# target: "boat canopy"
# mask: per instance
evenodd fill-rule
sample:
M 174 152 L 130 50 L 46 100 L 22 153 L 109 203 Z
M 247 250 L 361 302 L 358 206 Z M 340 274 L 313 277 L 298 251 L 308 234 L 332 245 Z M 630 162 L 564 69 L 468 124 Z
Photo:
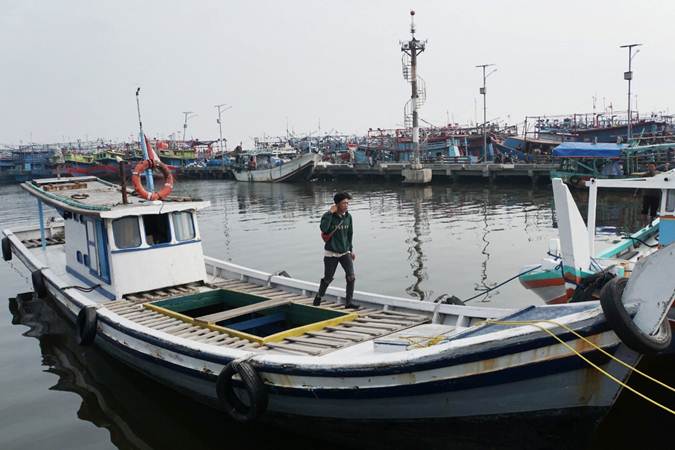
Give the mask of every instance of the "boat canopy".
M 622 156 L 622 150 L 628 146 L 623 144 L 607 143 L 566 142 L 559 145 L 553 149 L 553 156 L 557 157 L 572 158 L 618 158 Z

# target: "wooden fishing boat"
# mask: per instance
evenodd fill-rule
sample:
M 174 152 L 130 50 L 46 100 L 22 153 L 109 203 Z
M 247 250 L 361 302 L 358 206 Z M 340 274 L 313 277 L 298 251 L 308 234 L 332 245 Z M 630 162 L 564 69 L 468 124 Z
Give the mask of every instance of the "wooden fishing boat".
M 427 302 L 356 291 L 352 302 L 360 309 L 344 308 L 344 289 L 330 288 L 321 307 L 311 306 L 318 284 L 292 278 L 285 273 L 269 273 L 204 256 L 196 211 L 209 206 L 208 202 L 177 197 L 147 201 L 93 176 L 73 179 L 43 179 L 25 183 L 21 186 L 38 200 L 41 224 L 3 230 L 2 251 L 6 261 L 15 257 L 29 270 L 37 296 L 51 296 L 76 327 L 80 345 L 96 345 L 133 368 L 200 401 L 224 410 L 235 420 L 248 421 L 267 415 L 326 418 L 346 420 L 384 420 L 473 419 L 502 421 L 506 417 L 580 415 L 582 411 L 597 418 L 609 409 L 622 389 L 615 381 L 599 375 L 580 355 L 624 382 L 641 355 L 621 342 L 606 320 L 599 302 L 532 306 L 518 310 Z M 44 223 L 43 204 L 55 208 L 63 220 Z
M 234 170 L 233 172 L 237 181 L 248 182 L 287 182 L 308 180 L 311 176 L 314 170 L 315 165 L 322 159 L 317 153 L 309 152 L 276 167 L 255 169 L 251 170 L 247 169 Z

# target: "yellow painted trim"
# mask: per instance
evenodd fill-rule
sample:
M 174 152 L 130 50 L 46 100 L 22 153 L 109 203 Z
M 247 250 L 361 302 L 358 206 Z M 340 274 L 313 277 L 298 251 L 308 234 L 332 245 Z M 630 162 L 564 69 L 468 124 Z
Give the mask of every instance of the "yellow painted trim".
M 182 321 L 198 327 L 207 328 L 213 331 L 218 331 L 225 334 L 263 344 L 270 342 L 277 342 L 282 341 L 288 337 L 299 336 L 311 331 L 318 331 L 326 327 L 337 325 L 344 322 L 354 320 L 358 318 L 358 313 L 352 312 L 345 315 L 298 327 L 271 335 L 263 338 L 255 335 L 217 325 L 213 323 L 200 321 L 193 318 L 159 306 L 149 303 L 144 303 L 144 307 L 156 312 Z
M 352 321 L 359 317 L 357 313 L 352 312 L 343 316 L 333 318 L 318 322 L 305 325 L 271 335 L 263 338 L 263 343 L 270 342 L 276 342 L 281 341 L 288 337 L 299 336 L 311 331 L 318 331 L 326 327 L 337 325 L 346 321 Z
M 193 324 L 195 321 L 193 318 L 176 312 L 150 303 L 145 303 L 142 305 L 146 308 L 161 314 L 180 320 L 187 323 Z

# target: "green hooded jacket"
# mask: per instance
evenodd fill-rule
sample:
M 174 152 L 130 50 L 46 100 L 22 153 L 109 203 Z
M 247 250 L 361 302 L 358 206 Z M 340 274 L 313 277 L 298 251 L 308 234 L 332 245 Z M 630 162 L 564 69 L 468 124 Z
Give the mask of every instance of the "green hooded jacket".
M 351 216 L 347 211 L 343 217 L 336 213 L 327 212 L 321 217 L 320 228 L 322 233 L 330 233 L 337 229 L 331 238 L 326 242 L 324 248 L 329 251 L 339 253 L 344 253 L 352 251 L 352 247 L 353 225 Z

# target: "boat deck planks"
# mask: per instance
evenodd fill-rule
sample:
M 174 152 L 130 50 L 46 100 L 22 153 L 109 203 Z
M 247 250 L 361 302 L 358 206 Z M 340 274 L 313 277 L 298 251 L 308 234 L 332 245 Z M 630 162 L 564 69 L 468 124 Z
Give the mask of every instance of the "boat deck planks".
M 222 331 L 209 329 L 201 324 L 213 323 L 237 316 L 245 312 L 252 312 L 269 307 L 293 303 L 309 306 L 314 302 L 312 298 L 271 286 L 264 286 L 240 280 L 220 280 L 209 283 L 205 286 L 195 283 L 128 295 L 122 300 L 111 301 L 103 305 L 103 308 L 137 324 L 151 329 L 203 344 L 247 350 L 258 352 L 268 351 L 295 354 L 318 356 L 408 328 L 429 322 L 430 318 L 424 315 L 390 311 L 372 308 L 363 309 L 345 308 L 343 304 L 324 301 L 319 307 L 332 310 L 358 313 L 357 319 L 326 327 L 320 330 L 308 331 L 301 335 L 289 337 L 277 342 L 267 342 L 263 344 L 228 334 Z M 158 300 L 187 295 L 204 289 L 222 289 L 260 296 L 269 299 L 260 303 L 204 316 L 197 318 L 198 322 L 188 323 L 153 310 L 144 309 L 143 304 Z

